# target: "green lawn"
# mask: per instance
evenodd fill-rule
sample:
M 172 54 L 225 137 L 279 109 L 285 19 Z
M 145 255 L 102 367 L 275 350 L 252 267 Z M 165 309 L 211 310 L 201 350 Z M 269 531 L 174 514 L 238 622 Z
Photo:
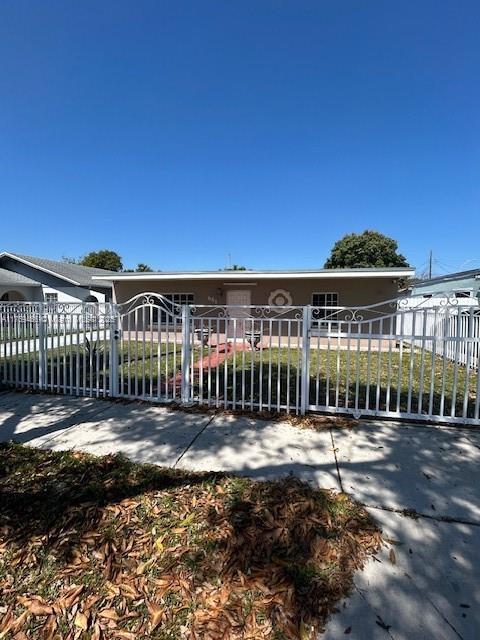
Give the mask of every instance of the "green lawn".
M 357 394 L 359 408 L 376 410 L 378 397 L 378 409 L 396 411 L 398 405 L 402 412 L 427 412 L 431 403 L 434 413 L 438 414 L 442 407 L 442 389 L 444 394 L 443 414 L 450 414 L 455 386 L 456 390 L 455 405 L 457 415 L 462 415 L 464 395 L 467 390 L 467 417 L 474 415 L 478 375 L 476 371 L 467 372 L 466 368 L 439 357 L 433 358 L 431 354 L 405 350 L 401 356 L 398 352 L 372 352 L 370 356 L 365 352 L 313 350 L 310 357 L 310 404 L 316 406 L 345 407 L 354 408 Z M 222 400 L 235 401 L 239 406 L 262 403 L 262 407 L 275 409 L 279 404 L 295 407 L 298 396 L 301 352 L 297 349 L 275 349 L 244 353 L 237 353 L 220 366 L 218 390 Z M 201 377 L 199 371 L 195 373 L 195 384 L 204 398 L 208 400 L 208 390 L 210 385 L 210 396 L 214 396 L 217 390 L 217 373 L 213 369 L 209 374 L 206 370 Z M 245 393 L 243 404 L 241 394 L 244 387 Z M 234 377 L 237 390 L 234 394 Z M 423 379 L 421 374 L 423 361 Z
M 166 381 L 172 381 L 180 369 L 181 361 L 181 346 L 176 344 L 154 343 L 134 341 L 125 341 L 122 346 L 118 344 L 119 362 L 118 369 L 120 386 L 127 395 L 143 395 L 143 382 L 145 378 L 145 394 L 156 393 L 162 394 L 165 390 Z M 99 340 L 91 343 L 48 349 L 46 353 L 47 365 L 46 377 L 49 388 L 53 390 L 73 387 L 81 389 L 95 387 L 102 389 L 109 389 L 110 352 L 110 343 Z M 3 366 L 17 378 L 26 381 L 30 372 L 30 380 L 38 379 L 38 352 L 4 359 Z
M 181 345 L 173 343 L 156 343 L 131 341 L 124 344 L 120 352 L 120 364 L 119 368 L 120 386 L 127 395 L 164 395 L 172 396 L 175 383 L 175 378 L 181 369 Z M 145 389 L 143 392 L 143 380 L 145 380 Z
M 463 416 L 465 396 L 466 417 L 474 416 L 478 376 L 477 371 L 467 371 L 465 367 L 428 353 L 404 349 L 402 355 L 397 350 L 369 353 L 362 351 L 342 351 L 312 350 L 310 356 L 310 406 L 399 411 L 415 414 L 428 413 L 431 407 L 434 414 L 450 415 L 454 404 L 456 415 Z M 295 348 L 273 348 L 254 352 L 235 352 L 217 367 L 194 369 L 192 374 L 193 394 L 207 404 L 246 409 L 250 408 L 298 410 L 300 400 L 301 351 Z M 181 344 L 154 343 L 131 340 L 119 348 L 119 366 L 120 388 L 127 395 L 151 397 L 173 397 L 181 364 Z M 89 346 L 83 345 L 49 350 L 47 354 L 47 379 L 52 390 L 72 387 L 109 389 L 109 343 L 99 342 Z M 31 354 L 19 367 L 19 377 L 22 372 L 26 381 L 28 368 L 32 379 L 37 364 L 36 354 Z M 197 348 L 193 352 L 193 361 L 216 354 L 216 348 Z M 2 364 L 15 370 L 16 359 L 12 358 Z

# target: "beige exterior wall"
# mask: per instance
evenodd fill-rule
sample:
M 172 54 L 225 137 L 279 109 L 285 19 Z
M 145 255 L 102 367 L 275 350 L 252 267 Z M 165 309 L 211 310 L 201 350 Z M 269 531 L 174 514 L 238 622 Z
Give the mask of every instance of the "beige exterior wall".
M 137 294 L 151 292 L 163 294 L 172 293 L 193 293 L 195 304 L 226 304 L 227 290 L 251 290 L 251 305 L 266 305 L 272 290 L 283 289 L 291 293 L 293 305 L 302 305 L 312 304 L 312 292 L 329 292 L 338 293 L 339 306 L 363 306 L 389 300 L 398 296 L 398 285 L 396 279 L 383 277 L 349 278 L 332 278 L 283 280 L 277 279 L 256 281 L 248 278 L 238 282 L 229 282 L 227 274 L 224 280 L 165 281 L 158 280 L 114 282 L 115 300 L 119 303 L 125 302 Z

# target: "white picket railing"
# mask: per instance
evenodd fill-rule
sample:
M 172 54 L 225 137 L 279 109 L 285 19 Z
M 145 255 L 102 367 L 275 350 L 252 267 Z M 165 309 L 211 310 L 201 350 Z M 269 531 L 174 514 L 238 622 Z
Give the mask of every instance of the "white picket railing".
M 432 337 L 432 340 L 425 340 L 424 348 L 429 351 L 433 350 L 435 343 L 437 347 L 436 355 L 443 356 L 452 361 L 457 361 L 462 365 L 477 369 L 479 364 L 479 343 L 474 340 L 480 336 L 480 313 L 477 305 L 466 305 L 458 306 L 452 300 L 449 305 L 445 307 L 440 305 L 421 310 L 420 313 L 414 309 L 403 314 L 404 332 L 413 335 L 420 333 L 422 337 L 414 341 L 414 345 L 421 348 L 424 338 Z M 400 326 L 398 328 L 401 333 Z
M 395 300 L 357 308 L 297 306 L 244 306 L 178 305 L 158 294 L 142 294 L 123 304 L 86 304 L 0 303 L 0 381 L 10 386 L 77 395 L 122 397 L 183 404 L 202 404 L 215 408 L 269 412 L 317 412 L 479 424 L 480 376 L 479 372 L 480 310 L 478 306 L 444 298 L 443 303 L 430 307 L 428 301 Z
M 111 354 L 109 347 L 111 324 L 118 314 L 111 303 L 9 303 L 0 303 L 0 334 L 1 382 L 20 388 L 53 391 L 75 395 L 107 396 Z

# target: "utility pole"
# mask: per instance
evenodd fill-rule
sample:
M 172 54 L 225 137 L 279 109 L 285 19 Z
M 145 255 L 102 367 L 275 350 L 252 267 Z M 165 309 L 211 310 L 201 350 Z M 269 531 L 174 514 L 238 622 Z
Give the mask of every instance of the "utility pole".
M 433 278 L 432 277 L 432 270 L 433 254 L 432 250 L 430 250 L 429 257 L 429 279 Z

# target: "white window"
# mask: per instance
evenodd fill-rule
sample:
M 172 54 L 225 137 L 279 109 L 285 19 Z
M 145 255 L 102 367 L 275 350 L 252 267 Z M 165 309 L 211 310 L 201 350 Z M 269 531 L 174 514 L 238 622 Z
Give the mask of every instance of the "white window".
M 171 293 L 169 294 L 160 294 L 165 298 L 173 303 L 177 305 L 192 304 L 194 303 L 194 294 L 190 293 Z M 162 308 L 160 311 L 160 323 L 164 324 L 171 320 L 171 316 L 165 311 Z M 154 308 L 153 313 L 152 319 L 153 323 L 158 323 L 158 310 Z M 172 309 L 173 313 L 177 315 L 178 311 Z
M 45 302 L 48 303 L 57 303 L 58 301 L 58 293 L 56 292 L 49 292 L 45 293 Z

